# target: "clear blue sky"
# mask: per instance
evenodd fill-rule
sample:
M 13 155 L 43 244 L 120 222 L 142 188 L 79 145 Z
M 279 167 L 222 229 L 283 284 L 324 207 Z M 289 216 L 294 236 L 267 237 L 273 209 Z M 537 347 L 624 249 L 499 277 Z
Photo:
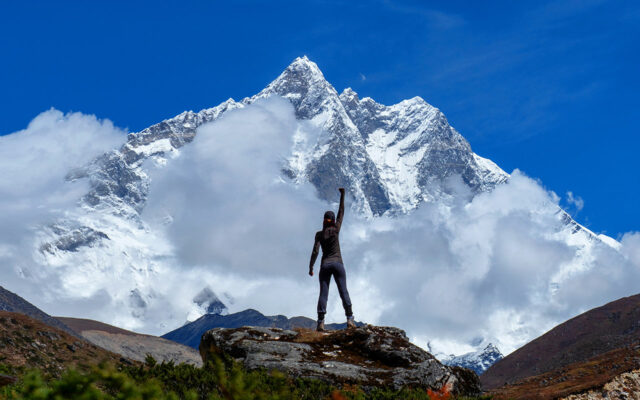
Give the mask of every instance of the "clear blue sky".
M 640 3 L 632 1 L 508 1 L 465 1 L 226 1 L 143 2 L 139 1 L 44 1 L 2 2 L 0 6 L 0 135 L 23 129 L 34 116 L 49 108 L 95 114 L 133 132 L 188 109 L 197 110 L 213 106 L 230 97 L 238 99 L 254 94 L 276 77 L 295 57 L 306 54 L 315 61 L 339 91 L 348 86 L 387 105 L 418 95 L 443 111 L 451 122 L 470 142 L 475 152 L 493 160 L 509 172 L 517 167 L 563 197 L 570 191 L 584 200 L 582 212 L 564 202 L 577 220 L 594 230 L 614 236 L 640 228 L 636 206 L 640 192 L 638 112 L 640 104 Z

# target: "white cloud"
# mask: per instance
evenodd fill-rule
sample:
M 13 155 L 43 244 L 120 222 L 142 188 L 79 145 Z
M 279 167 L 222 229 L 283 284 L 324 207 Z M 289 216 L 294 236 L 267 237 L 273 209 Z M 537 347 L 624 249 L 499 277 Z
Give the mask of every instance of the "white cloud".
M 270 99 L 226 114 L 221 120 L 200 127 L 196 139 L 162 167 L 150 163 L 145 166 L 151 178 L 149 201 L 142 215 L 145 226 L 123 224 L 108 233 L 111 239 L 103 247 L 85 250 L 51 265 L 38 265 L 33 256 L 33 228 L 72 209 L 86 189 L 81 183 L 63 182 L 63 174 L 123 139 L 122 133 L 106 122 L 77 114 L 65 116 L 53 110 L 43 114 L 25 130 L 8 139 L 0 138 L 0 150 L 15 157 L 4 166 L 14 172 L 0 183 L 0 192 L 7 201 L 0 202 L 3 226 L 0 253 L 3 271 L 19 271 L 4 282 L 29 300 L 48 307 L 45 311 L 94 318 L 158 335 L 181 325 L 192 308 L 191 298 L 206 285 L 235 297 L 230 312 L 253 308 L 267 314 L 304 315 L 314 318 L 319 284 L 306 274 L 315 231 L 320 229 L 324 210 L 337 207 L 318 200 L 311 185 L 294 185 L 281 177 L 280 166 L 290 152 L 293 134 L 309 127 L 296 121 L 291 104 L 281 99 Z M 620 250 L 559 231 L 558 196 L 518 171 L 514 171 L 509 182 L 474 198 L 445 205 L 425 204 L 409 215 L 397 218 L 362 219 L 348 209 L 340 239 L 356 318 L 371 323 L 399 326 L 424 347 L 430 342 L 435 352 L 464 353 L 481 341 L 494 341 L 506 353 L 575 314 L 637 291 L 634 286 L 640 272 L 640 233 L 628 233 L 622 238 Z M 328 320 L 345 320 L 335 285 L 331 286 Z M 49 285 L 37 299 L 27 293 L 46 280 Z M 32 157 L 34 146 L 47 157 Z M 35 173 L 29 164 L 41 161 Z M 105 229 L 115 221 L 103 219 Z M 139 288 L 139 298 L 130 294 Z M 22 206 L 22 212 L 8 212 Z M 13 151 L 3 144 L 12 143 Z
M 622 255 L 606 244 L 589 240 L 584 232 L 568 238 L 570 230 L 558 233 L 561 226 L 557 213 L 558 197 L 518 171 L 514 171 L 509 182 L 488 193 L 478 195 L 470 203 L 443 210 L 435 206 L 425 205 L 409 216 L 393 221 L 394 229 L 369 234 L 366 240 L 359 241 L 349 240 L 343 247 L 349 265 L 357 265 L 361 259 L 375 260 L 366 273 L 371 285 L 394 304 L 376 320 L 382 323 L 401 326 L 424 345 L 429 341 L 436 352 L 450 353 L 463 349 L 479 337 L 495 342 L 504 352 L 509 352 L 561 322 L 579 313 L 618 298 L 636 293 L 638 289 L 634 285 L 640 272 L 637 262 L 640 245 L 636 235 L 627 235 L 623 241 Z M 368 307 L 356 303 L 354 310 L 370 315 Z
M 61 217 L 69 210 L 75 208 L 80 197 L 88 191 L 86 182 L 68 182 L 64 178 L 71 169 L 82 167 L 99 155 L 121 144 L 126 133 L 116 128 L 107 120 L 99 120 L 94 116 L 72 113 L 68 114 L 52 109 L 35 117 L 26 129 L 0 137 L 0 170 L 2 174 L 0 181 L 0 267 L 2 271 L 0 284 L 31 299 L 37 299 L 46 288 L 39 288 L 23 277 L 46 276 L 51 272 L 44 268 L 33 268 L 34 234 L 37 229 Z M 52 276 L 50 286 L 56 286 L 56 279 Z
M 358 318 L 365 321 L 402 327 L 417 339 L 429 337 L 432 344 L 443 343 L 441 352 L 465 348 L 479 337 L 496 342 L 505 351 L 510 351 L 559 322 L 585 309 L 633 292 L 633 288 L 605 272 L 606 263 L 617 262 L 621 274 L 635 274 L 635 269 L 608 246 L 596 243 L 592 245 L 593 259 L 582 257 L 578 246 L 556 232 L 561 226 L 557 213 L 559 197 L 516 170 L 508 183 L 491 192 L 476 196 L 470 203 L 462 202 L 445 207 L 427 204 L 406 217 L 367 220 L 347 212 L 342 237 L 342 247 L 354 309 Z M 302 127 L 295 121 L 289 104 L 272 101 L 232 113 L 222 120 L 201 129 L 197 140 L 155 178 L 146 216 L 155 213 L 158 221 L 168 212 L 175 221 L 167 229 L 182 265 L 204 266 L 254 288 L 239 295 L 220 284 L 240 300 L 233 310 L 254 307 L 266 313 L 314 316 L 317 289 L 305 274 L 314 231 L 319 228 L 321 215 L 328 206 L 314 198 L 312 187 L 296 187 L 277 179 L 281 162 L 289 154 L 293 132 Z M 332 286 L 328 319 L 340 321 L 345 318 L 336 290 Z M 586 294 L 580 290 L 592 277 L 601 284 Z
M 640 269 L 640 232 L 630 232 L 622 236 L 621 242 L 622 246 L 621 249 L 621 253 L 632 263 Z
M 573 196 L 575 195 L 570 191 L 568 191 L 567 194 L 567 200 L 568 204 L 573 205 L 576 209 L 577 213 L 583 209 L 584 205 L 584 201 L 581 197 L 577 196 Z
M 167 231 L 182 264 L 186 266 L 211 265 L 245 276 L 271 278 L 305 276 L 314 231 L 322 217 L 317 216 L 325 205 L 315 197 L 314 189 L 310 186 L 293 186 L 281 177 L 281 167 L 291 148 L 293 134 L 299 127 L 289 103 L 280 99 L 271 99 L 229 114 L 219 121 L 202 127 L 192 145 L 183 149 L 181 157 L 170 161 L 166 167 L 152 172 L 152 185 L 149 202 L 143 214 L 144 219 L 152 226 L 162 228 L 168 215 L 173 220 Z

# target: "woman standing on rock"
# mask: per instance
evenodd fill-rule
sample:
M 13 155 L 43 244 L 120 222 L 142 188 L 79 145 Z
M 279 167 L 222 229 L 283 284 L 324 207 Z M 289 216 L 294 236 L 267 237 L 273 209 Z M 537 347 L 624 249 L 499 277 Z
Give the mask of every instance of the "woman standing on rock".
M 331 277 L 335 279 L 345 312 L 347 319 L 347 328 L 353 328 L 356 326 L 354 320 L 351 302 L 347 288 L 346 279 L 346 274 L 341 256 L 339 241 L 339 234 L 344 214 L 344 206 L 345 188 L 339 188 L 340 196 L 340 202 L 337 219 L 332 211 L 326 211 L 324 215 L 323 224 L 323 229 L 315 234 L 315 241 L 312 252 L 309 268 L 309 275 L 313 277 L 313 268 L 319 252 L 319 247 L 322 247 L 322 254 L 321 265 L 319 274 L 320 292 L 317 309 L 318 314 L 317 331 L 324 331 L 324 317 L 326 313 L 326 308 Z

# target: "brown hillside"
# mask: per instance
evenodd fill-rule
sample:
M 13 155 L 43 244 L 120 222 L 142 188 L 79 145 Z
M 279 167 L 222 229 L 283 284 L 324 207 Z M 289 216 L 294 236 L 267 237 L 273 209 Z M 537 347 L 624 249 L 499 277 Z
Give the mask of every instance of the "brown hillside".
M 66 317 L 54 317 L 75 331 L 79 333 L 83 331 L 101 331 L 109 333 L 117 334 L 130 335 L 141 335 L 141 334 L 113 326 L 108 324 L 93 320 L 87 319 L 76 318 Z
M 635 344 L 602 354 L 586 361 L 570 364 L 550 372 L 527 378 L 514 384 L 505 386 L 489 391 L 493 400 L 521 399 L 538 400 L 550 400 L 584 392 L 589 390 L 600 389 L 606 384 L 627 372 L 640 368 L 640 344 Z
M 116 364 L 130 364 L 133 362 L 117 354 L 107 351 L 84 340 L 73 336 L 60 329 L 48 325 L 22 314 L 4 311 L 0 311 L 0 363 L 13 367 L 38 368 L 48 375 L 58 377 L 68 366 L 83 369 L 104 361 Z
M 152 355 L 157 361 L 172 361 L 176 363 L 186 363 L 198 366 L 202 365 L 200 354 L 193 348 L 162 338 L 150 335 L 142 334 L 122 329 L 108 324 L 93 320 L 63 317 L 55 317 L 95 345 L 133 360 L 144 361 L 147 355 Z
M 74 336 L 78 336 L 77 333 L 57 319 L 52 317 L 15 293 L 12 292 L 0 286 L 0 311 L 14 312 L 23 314 L 40 321 L 46 324 L 60 329 Z
M 480 378 L 484 389 L 494 389 L 507 384 L 513 384 L 527 378 L 553 371 L 573 363 L 583 362 L 613 350 L 623 348 L 640 340 L 640 294 L 617 300 L 584 313 L 554 328 L 545 334 L 512 353 L 489 368 Z

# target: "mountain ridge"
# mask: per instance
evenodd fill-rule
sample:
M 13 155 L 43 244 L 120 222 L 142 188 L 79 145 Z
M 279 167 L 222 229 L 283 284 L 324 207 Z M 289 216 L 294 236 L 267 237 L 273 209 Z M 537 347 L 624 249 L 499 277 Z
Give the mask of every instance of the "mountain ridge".
M 444 365 L 464 367 L 472 370 L 479 376 L 494 364 L 504 357 L 497 347 L 490 342 L 484 349 L 455 356 L 455 355 L 440 359 Z
M 127 137 L 127 142 L 122 148 L 97 162 L 99 169 L 117 173 L 127 170 L 128 163 L 135 171 L 126 174 L 122 180 L 99 173 L 91 175 L 93 189 L 84 199 L 90 206 L 96 206 L 106 198 L 117 203 L 111 195 L 131 203 L 130 208 L 138 212 L 143 208 L 148 188 L 145 174 L 135 170 L 140 165 L 140 161 L 150 157 L 174 154 L 178 149 L 192 141 L 199 126 L 223 117 L 226 112 L 243 107 L 273 95 L 278 95 L 292 101 L 297 118 L 312 120 L 326 132 L 314 148 L 329 145 L 323 152 L 309 155 L 294 147 L 293 158 L 309 158 L 315 161 L 304 171 L 289 164 L 287 171 L 291 179 L 300 179 L 302 173 L 317 188 L 320 199 L 335 200 L 334 187 L 336 183 L 350 188 L 358 203 L 359 211 L 369 215 L 380 215 L 386 212 L 406 212 L 415 208 L 421 200 L 432 201 L 443 192 L 413 194 L 414 199 L 406 199 L 406 194 L 391 193 L 393 198 L 400 198 L 411 204 L 397 204 L 395 211 L 389 200 L 388 188 L 380 183 L 380 169 L 370 158 L 376 144 L 363 141 L 375 132 L 362 120 L 366 109 L 373 109 L 374 124 L 382 125 L 386 123 L 394 129 L 392 134 L 399 135 L 395 144 L 401 144 L 401 139 L 413 139 L 406 143 L 409 153 L 415 152 L 416 146 L 425 145 L 427 137 L 446 138 L 453 141 L 455 148 L 449 149 L 441 143 L 430 151 L 440 153 L 452 161 L 464 156 L 460 162 L 451 162 L 434 171 L 435 177 L 424 172 L 412 178 L 419 179 L 418 186 L 425 187 L 436 179 L 443 179 L 458 172 L 463 172 L 463 178 L 476 189 L 485 191 L 506 180 L 509 176 L 494 163 L 473 153 L 467 141 L 451 127 L 442 112 L 417 96 L 386 107 L 367 96 L 357 103 L 339 94 L 326 79 L 316 64 L 304 56 L 293 61 L 284 72 L 257 94 L 237 102 L 231 98 L 217 106 L 196 112 L 186 111 Z M 353 148 L 354 161 L 344 158 L 334 159 L 337 148 Z M 333 172 L 331 186 L 326 183 L 326 177 L 317 175 L 326 170 Z M 362 171 L 349 178 L 346 171 Z M 421 157 L 425 168 L 434 166 Z M 349 92 L 357 99 L 357 93 L 345 88 Z M 353 123 L 350 113 L 359 123 Z M 389 120 L 387 114 L 397 114 Z M 117 152 L 122 153 L 121 157 L 115 157 Z M 480 172 L 471 172 L 469 168 Z
M 0 286 L 0 311 L 13 312 L 20 313 L 53 327 L 63 331 L 72 336 L 76 337 L 80 337 L 78 333 L 62 322 L 46 313 L 35 306 L 20 296 Z
M 226 315 L 216 314 L 206 314 L 199 318 L 161 336 L 163 338 L 192 347 L 197 349 L 200 343 L 200 339 L 205 332 L 211 329 L 218 328 L 239 328 L 244 326 L 263 327 L 272 327 L 290 330 L 296 328 L 315 329 L 316 325 L 316 321 L 306 317 L 300 316 L 288 318 L 283 315 L 267 316 L 254 309 L 248 309 L 242 311 Z M 344 323 L 333 323 L 325 325 L 325 329 L 330 330 L 346 329 L 346 322 Z M 357 326 L 362 326 L 362 322 L 357 322 Z

